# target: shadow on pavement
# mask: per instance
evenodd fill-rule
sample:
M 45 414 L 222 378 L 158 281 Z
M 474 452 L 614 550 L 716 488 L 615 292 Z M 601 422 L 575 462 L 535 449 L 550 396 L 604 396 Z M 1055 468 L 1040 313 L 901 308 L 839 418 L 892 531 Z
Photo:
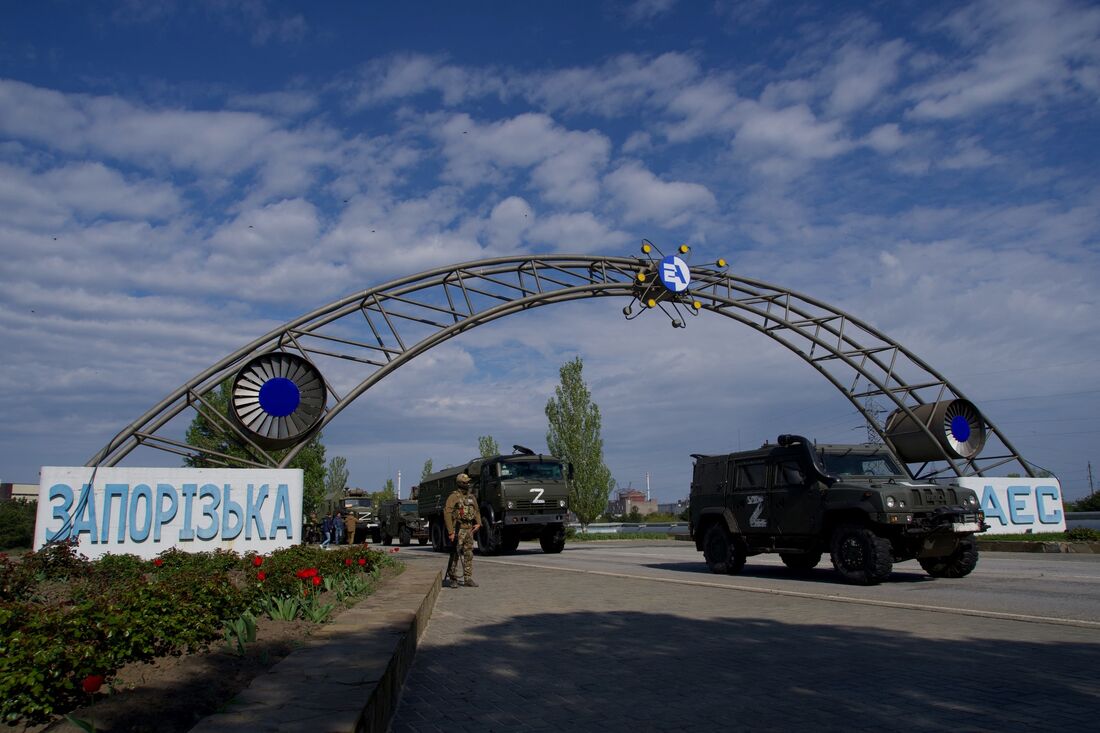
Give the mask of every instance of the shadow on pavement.
M 822 564 L 809 572 L 796 572 L 781 566 L 769 565 L 753 565 L 751 557 L 741 572 L 735 576 L 713 574 L 702 560 L 695 562 L 653 563 L 643 565 L 648 568 L 668 570 L 675 572 L 693 573 L 708 577 L 725 578 L 749 577 L 765 579 L 777 579 L 807 581 L 833 585 L 848 586 L 833 569 L 827 560 L 823 560 Z M 916 572 L 896 568 L 885 583 L 916 583 L 935 582 L 933 578 L 922 571 Z
M 414 721 L 445 720 L 457 729 L 646 731 L 655 730 L 896 730 L 1021 731 L 1089 728 L 1100 699 L 1100 643 L 1081 643 L 1081 630 L 1073 630 L 1077 643 L 1044 643 L 953 635 L 955 617 L 929 615 L 938 639 L 922 638 L 909 632 L 811 623 L 795 624 L 760 618 L 701 620 L 660 613 L 622 612 L 574 612 L 520 615 L 505 622 L 471 626 L 466 637 L 456 643 L 421 649 L 406 687 L 401 708 L 393 723 L 393 733 L 418 730 Z

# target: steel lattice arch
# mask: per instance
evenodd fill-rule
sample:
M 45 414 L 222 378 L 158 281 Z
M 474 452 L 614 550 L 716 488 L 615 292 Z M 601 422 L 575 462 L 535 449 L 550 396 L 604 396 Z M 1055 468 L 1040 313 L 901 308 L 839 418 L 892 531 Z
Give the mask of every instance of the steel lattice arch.
M 885 443 L 897 451 L 898 441 L 871 405 L 877 400 L 933 442 L 937 428 L 931 407 L 954 400 L 969 405 L 964 395 L 920 358 L 867 323 L 806 294 L 727 272 L 721 265 L 691 268 L 691 287 L 681 294 L 653 290 L 653 258 L 564 255 L 546 255 L 485 259 L 434 269 L 399 279 L 350 295 L 287 323 L 245 345 L 192 378 L 127 426 L 88 462 L 88 466 L 113 466 L 140 446 L 200 459 L 209 465 L 285 467 L 312 436 L 376 383 L 420 354 L 479 325 L 538 307 L 581 299 L 611 297 L 633 299 L 623 312 L 630 318 L 635 301 L 641 309 L 664 309 L 678 326 L 685 316 L 713 312 L 763 333 L 796 355 L 841 391 Z M 283 367 L 273 381 L 305 384 L 315 398 L 316 420 L 307 431 L 288 421 L 277 429 L 288 435 L 287 451 L 276 452 L 239 420 L 227 418 L 212 406 L 208 395 L 227 379 L 249 389 L 249 372 L 263 372 L 262 356 Z M 947 450 L 934 451 L 913 473 L 920 478 L 940 475 L 981 476 L 1003 466 L 1034 477 L 1032 469 L 997 428 L 982 415 L 980 426 L 990 437 L 985 455 L 960 458 Z M 247 450 L 248 460 L 190 445 L 172 436 L 169 423 L 182 415 L 198 413 Z M 356 369 L 356 386 L 341 393 L 332 387 L 319 364 L 338 359 Z M 311 375 L 293 367 L 291 360 L 315 367 Z M 311 376 L 323 381 L 323 386 L 309 382 Z M 281 387 L 275 403 L 284 404 Z

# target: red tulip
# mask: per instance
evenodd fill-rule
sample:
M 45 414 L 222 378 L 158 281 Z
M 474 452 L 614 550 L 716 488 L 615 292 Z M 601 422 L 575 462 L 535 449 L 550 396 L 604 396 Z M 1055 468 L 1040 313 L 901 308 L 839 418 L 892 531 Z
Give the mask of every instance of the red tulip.
M 352 559 L 350 558 L 346 558 L 345 561 L 345 565 L 347 566 L 351 566 L 352 564 Z
M 316 575 L 312 577 L 312 583 L 316 588 L 316 586 L 320 586 L 323 582 L 321 577 Z
M 263 571 L 258 571 L 256 576 L 258 581 L 263 582 L 266 578 L 266 573 Z
M 263 562 L 263 558 L 259 556 L 255 556 L 252 560 L 253 567 L 260 567 Z
M 163 564 L 163 559 L 159 558 L 157 558 L 153 560 L 153 562 L 154 566 L 160 568 Z
M 89 694 L 93 694 L 99 691 L 104 681 L 104 675 L 93 674 L 85 677 L 81 684 L 83 691 Z
M 357 563 L 361 566 L 365 566 L 366 562 L 366 558 L 359 558 Z

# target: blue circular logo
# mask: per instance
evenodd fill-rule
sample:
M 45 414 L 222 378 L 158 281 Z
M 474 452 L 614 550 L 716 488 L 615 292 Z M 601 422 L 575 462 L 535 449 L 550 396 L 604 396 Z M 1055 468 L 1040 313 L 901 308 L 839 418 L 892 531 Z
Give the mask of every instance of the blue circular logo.
M 690 271 L 684 260 L 675 255 L 670 255 L 663 258 L 658 265 L 658 275 L 661 282 L 667 289 L 675 293 L 679 293 L 688 289 L 690 281 Z
M 971 430 L 969 422 L 963 415 L 957 415 L 951 419 L 950 430 L 953 437 L 961 443 L 965 443 L 970 438 Z
M 265 412 L 275 417 L 284 417 L 294 412 L 299 405 L 301 396 L 299 388 L 292 380 L 282 377 L 276 377 L 264 382 L 259 391 L 259 399 L 260 405 Z

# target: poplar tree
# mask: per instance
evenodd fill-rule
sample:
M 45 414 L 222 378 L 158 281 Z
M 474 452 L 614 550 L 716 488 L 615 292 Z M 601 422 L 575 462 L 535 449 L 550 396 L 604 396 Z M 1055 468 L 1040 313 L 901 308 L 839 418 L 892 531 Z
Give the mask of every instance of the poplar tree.
M 433 460 L 429 457 L 425 462 L 422 470 L 420 478 L 421 482 L 425 481 L 429 475 L 433 472 Z
M 601 435 L 601 418 L 598 406 L 592 401 L 590 392 L 582 377 L 583 363 L 579 356 L 560 367 L 560 385 L 555 388 L 555 395 L 547 402 L 545 410 L 548 420 L 547 445 L 551 454 L 573 465 L 575 473 L 570 486 L 569 506 L 585 528 L 605 510 L 614 484 L 610 471 L 603 462 L 603 443 Z
M 495 439 L 490 435 L 486 436 L 480 436 L 478 441 L 480 456 L 485 458 L 501 454 L 499 446 Z
M 336 501 L 342 498 L 344 490 L 347 486 L 349 473 L 346 467 L 346 459 L 341 456 L 335 456 L 329 462 L 326 472 L 325 481 L 326 493 L 325 497 L 327 501 Z

